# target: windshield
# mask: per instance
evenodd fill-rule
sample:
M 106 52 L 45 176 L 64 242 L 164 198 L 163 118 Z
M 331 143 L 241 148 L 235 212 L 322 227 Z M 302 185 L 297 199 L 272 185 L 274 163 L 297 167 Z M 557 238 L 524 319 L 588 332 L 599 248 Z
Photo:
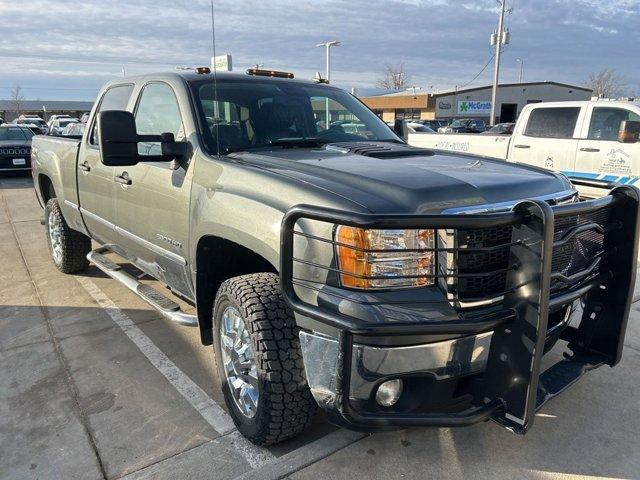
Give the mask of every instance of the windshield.
M 353 96 L 341 90 L 324 85 L 311 85 L 273 80 L 257 81 L 219 81 L 217 87 L 217 101 L 214 101 L 214 84 L 212 80 L 192 84 L 201 119 L 205 147 L 210 154 L 226 154 L 231 152 L 269 147 L 276 145 L 307 146 L 336 142 L 386 141 L 400 142 L 399 138 L 373 113 Z
M 2 127 L 0 130 L 0 141 L 14 140 L 23 141 L 27 140 L 27 137 L 24 132 L 22 128 L 12 127 Z
M 78 121 L 77 119 L 73 119 L 69 118 L 71 119 L 60 119 L 59 122 L 60 127 L 64 127 L 68 125 L 73 123 L 77 123 Z

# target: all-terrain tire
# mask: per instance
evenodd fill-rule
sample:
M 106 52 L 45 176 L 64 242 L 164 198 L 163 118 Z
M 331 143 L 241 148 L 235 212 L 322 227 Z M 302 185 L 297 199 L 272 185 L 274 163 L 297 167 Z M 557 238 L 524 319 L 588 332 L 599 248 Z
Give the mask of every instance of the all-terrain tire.
M 52 198 L 45 204 L 45 225 L 48 243 L 54 265 L 63 273 L 74 273 L 82 271 L 88 267 L 89 263 L 86 256 L 91 250 L 91 241 L 89 237 L 69 227 L 61 212 L 57 198 Z M 52 231 L 55 229 L 55 241 L 52 237 Z
M 278 276 L 271 273 L 257 273 L 232 278 L 223 282 L 217 293 L 213 309 L 214 345 L 217 368 L 227 406 L 239 431 L 253 443 L 263 446 L 277 443 L 298 435 L 309 426 L 317 407 L 307 384 L 298 335 L 299 331 L 292 312 L 282 297 Z M 225 375 L 221 351 L 220 328 L 223 312 L 230 306 L 237 308 L 249 333 L 257 368 L 259 398 L 254 416 L 250 418 L 241 412 L 236 403 Z

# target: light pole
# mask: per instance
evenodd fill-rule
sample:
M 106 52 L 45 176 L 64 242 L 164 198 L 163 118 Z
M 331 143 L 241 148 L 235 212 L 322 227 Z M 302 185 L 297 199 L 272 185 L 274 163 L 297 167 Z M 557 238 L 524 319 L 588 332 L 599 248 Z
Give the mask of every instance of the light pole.
M 327 82 L 330 82 L 330 69 L 331 65 L 330 60 L 330 48 L 336 46 L 340 46 L 342 42 L 335 40 L 321 43 L 316 45 L 318 47 L 326 47 L 326 78 Z M 328 130 L 330 121 L 329 117 L 330 113 L 329 104 L 329 100 L 327 97 L 326 102 L 326 115 L 325 124 L 326 128 Z
M 519 74 L 519 78 L 518 83 L 522 83 L 523 79 L 523 70 L 524 60 L 519 58 L 515 60 L 520 64 Z

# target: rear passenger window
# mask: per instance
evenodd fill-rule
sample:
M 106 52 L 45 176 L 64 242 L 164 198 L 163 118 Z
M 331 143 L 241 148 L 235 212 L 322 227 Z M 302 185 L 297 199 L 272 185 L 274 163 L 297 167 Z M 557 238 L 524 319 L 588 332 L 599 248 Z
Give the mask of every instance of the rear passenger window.
M 531 113 L 524 134 L 528 136 L 547 138 L 554 138 L 567 139 L 572 138 L 580 111 L 580 107 L 563 107 L 559 108 L 542 108 L 534 109 Z
M 640 116 L 626 109 L 610 107 L 596 107 L 593 110 L 589 128 L 588 139 L 603 140 L 617 140 L 621 122 L 627 120 L 640 121 Z
M 131 84 L 111 87 L 105 92 L 93 122 L 92 130 L 89 143 L 96 146 L 99 145 L 97 127 L 97 113 L 101 111 L 114 110 L 126 110 L 134 85 Z

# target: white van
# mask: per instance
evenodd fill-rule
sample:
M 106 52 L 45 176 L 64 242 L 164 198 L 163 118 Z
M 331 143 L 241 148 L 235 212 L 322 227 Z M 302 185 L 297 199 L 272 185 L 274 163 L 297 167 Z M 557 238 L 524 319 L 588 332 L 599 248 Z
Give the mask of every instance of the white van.
M 448 150 L 534 165 L 561 172 L 570 177 L 626 184 L 640 184 L 640 144 L 638 140 L 640 121 L 640 103 L 625 101 L 595 100 L 591 101 L 538 103 L 524 106 L 511 136 L 466 134 L 408 135 L 408 140 L 411 145 L 439 150 Z

